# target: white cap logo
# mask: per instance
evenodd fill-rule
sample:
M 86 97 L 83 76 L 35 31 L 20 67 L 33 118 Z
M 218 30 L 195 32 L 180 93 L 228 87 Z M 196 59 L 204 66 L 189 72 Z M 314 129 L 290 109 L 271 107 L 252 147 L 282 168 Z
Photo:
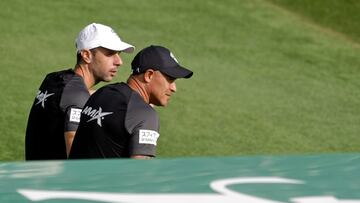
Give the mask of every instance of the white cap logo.
M 175 57 L 172 52 L 170 52 L 170 56 L 178 63 L 179 63 L 177 59 Z

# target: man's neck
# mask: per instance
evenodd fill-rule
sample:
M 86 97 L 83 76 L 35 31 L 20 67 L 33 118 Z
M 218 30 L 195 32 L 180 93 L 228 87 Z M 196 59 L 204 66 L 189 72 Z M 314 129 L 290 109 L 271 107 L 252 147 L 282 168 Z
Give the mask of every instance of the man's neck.
M 94 78 L 92 74 L 90 73 L 88 68 L 87 68 L 82 65 L 79 65 L 75 67 L 74 72 L 78 75 L 82 77 L 86 86 L 90 93 L 90 90 L 91 92 L 93 86 L 96 85 L 95 79 Z
M 149 96 L 146 90 L 145 91 L 144 83 L 143 83 L 140 81 L 134 76 L 130 76 L 127 81 L 127 85 L 128 84 L 130 88 L 139 93 L 146 103 L 149 103 Z

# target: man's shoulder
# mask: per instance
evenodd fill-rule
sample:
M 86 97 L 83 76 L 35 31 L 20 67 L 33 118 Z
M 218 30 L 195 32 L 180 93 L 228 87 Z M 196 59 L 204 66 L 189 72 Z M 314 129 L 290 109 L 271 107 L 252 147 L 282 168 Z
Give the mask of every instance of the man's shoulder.
M 149 104 L 144 101 L 144 100 L 137 92 L 133 91 L 129 99 L 128 106 L 128 113 L 130 113 L 138 117 L 143 119 L 141 120 L 152 119 L 157 119 L 158 117 L 158 115 L 154 108 Z
M 46 75 L 46 77 L 58 77 L 71 76 L 71 77 L 75 75 L 76 75 L 74 71 L 71 69 L 66 69 L 62 70 L 51 72 Z
M 71 69 L 66 69 L 68 70 L 63 70 L 49 73 L 46 75 L 44 79 L 43 84 L 49 84 L 56 83 L 56 84 L 60 83 L 65 84 L 70 81 L 74 78 L 78 77 L 82 78 L 81 77 L 76 75 L 74 71 Z
M 127 84 L 123 82 L 118 82 L 116 83 L 108 84 L 100 88 L 99 90 L 103 89 L 108 91 L 112 91 L 125 92 L 127 93 L 131 91 L 131 90 Z
M 91 97 L 95 98 L 96 97 L 105 97 L 109 99 L 110 98 L 114 99 L 121 98 L 121 100 L 125 99 L 127 101 L 130 96 L 132 91 L 125 83 L 121 82 L 122 83 L 115 83 L 106 85 L 98 89 Z
M 134 132 L 134 129 L 147 129 L 151 130 L 158 131 L 159 127 L 159 117 L 157 113 L 153 107 L 149 104 L 145 102 L 141 96 L 136 92 L 134 92 L 131 96 L 130 101 L 129 99 L 126 115 L 125 125 L 129 133 L 130 132 Z

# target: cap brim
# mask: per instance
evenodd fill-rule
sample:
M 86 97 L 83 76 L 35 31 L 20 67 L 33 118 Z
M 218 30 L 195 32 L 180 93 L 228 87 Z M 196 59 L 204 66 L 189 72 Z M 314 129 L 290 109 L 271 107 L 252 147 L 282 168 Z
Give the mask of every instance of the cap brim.
M 118 50 L 126 53 L 130 53 L 134 52 L 135 48 L 134 46 L 124 42 L 121 42 L 122 44 L 123 49 L 122 50 Z
M 179 66 L 178 66 L 174 68 L 170 68 L 161 70 L 161 72 L 162 72 L 167 75 L 169 76 L 177 79 L 178 78 L 188 78 L 192 77 L 193 73 L 193 72 L 186 68 Z
M 117 51 L 121 51 L 127 53 L 132 53 L 135 49 L 135 47 L 134 46 L 124 42 L 120 41 L 119 42 L 115 44 L 103 45 L 102 46 L 102 47 L 112 50 Z

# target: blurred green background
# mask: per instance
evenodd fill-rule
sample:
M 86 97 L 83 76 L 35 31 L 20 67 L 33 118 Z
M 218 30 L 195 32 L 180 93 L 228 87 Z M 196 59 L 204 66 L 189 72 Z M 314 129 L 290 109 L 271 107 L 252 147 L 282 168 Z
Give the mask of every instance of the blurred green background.
M 75 63 L 75 39 L 81 28 L 94 21 L 112 26 L 124 41 L 134 44 L 137 48 L 136 52 L 151 44 L 163 45 L 171 50 L 182 65 L 195 71 L 191 80 L 178 80 L 177 91 L 167 108 L 158 108 L 161 125 L 157 157 L 246 155 L 251 154 L 301 154 L 335 152 L 355 152 L 360 150 L 360 68 L 360 29 L 360 2 L 355 0 L 241 0 L 168 1 L 162 0 L 85 0 L 48 1 L 44 0 L 2 0 L 0 4 L 0 41 L 0 83 L 2 91 L 0 110 L 0 160 L 23 160 L 25 130 L 29 111 L 43 77 L 49 72 L 73 67 Z M 124 63 L 113 82 L 125 81 L 130 72 L 130 63 L 135 54 L 122 54 Z

